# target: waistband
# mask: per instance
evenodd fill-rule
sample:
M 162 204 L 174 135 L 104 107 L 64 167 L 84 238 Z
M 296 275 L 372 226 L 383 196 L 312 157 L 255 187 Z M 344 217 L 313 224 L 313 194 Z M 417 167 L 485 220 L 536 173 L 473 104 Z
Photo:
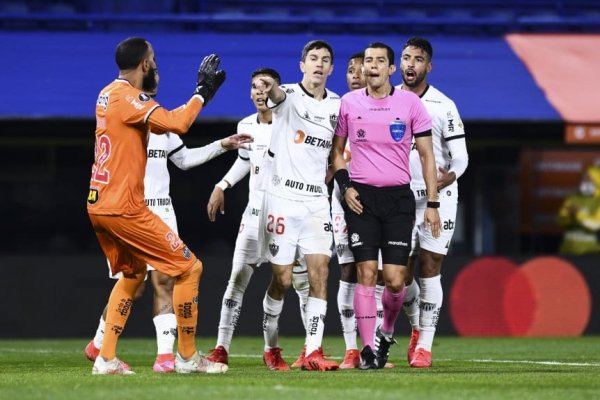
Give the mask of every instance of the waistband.
M 365 184 L 352 181 L 352 186 L 363 189 L 369 191 L 399 191 L 412 190 L 410 189 L 410 185 L 409 183 L 401 185 L 395 186 L 393 186 L 379 187 Z

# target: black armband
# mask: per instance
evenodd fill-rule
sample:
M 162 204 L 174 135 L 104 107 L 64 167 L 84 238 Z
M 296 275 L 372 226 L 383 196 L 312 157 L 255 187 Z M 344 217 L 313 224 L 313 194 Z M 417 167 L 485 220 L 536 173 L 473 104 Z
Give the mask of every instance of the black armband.
M 427 201 L 427 208 L 439 208 L 440 206 L 440 202 L 438 201 Z
M 352 187 L 351 181 L 349 175 L 349 173 L 347 169 L 339 169 L 339 170 L 335 172 L 334 177 L 335 181 L 337 182 L 340 189 L 342 195 L 345 195 L 344 194 L 348 188 Z

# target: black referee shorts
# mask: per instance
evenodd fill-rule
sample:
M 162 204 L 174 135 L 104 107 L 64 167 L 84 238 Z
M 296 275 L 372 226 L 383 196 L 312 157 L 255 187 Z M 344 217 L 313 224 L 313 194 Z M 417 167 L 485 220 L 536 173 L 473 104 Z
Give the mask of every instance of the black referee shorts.
M 360 262 L 378 259 L 378 253 L 381 248 L 383 264 L 394 264 L 406 266 L 411 248 L 411 236 L 415 218 L 415 198 L 409 184 L 391 187 L 377 187 L 353 182 L 353 186 L 358 192 L 363 208 L 363 212 L 360 216 L 350 210 L 345 202 L 343 204 L 348 231 L 348 242 L 356 262 Z

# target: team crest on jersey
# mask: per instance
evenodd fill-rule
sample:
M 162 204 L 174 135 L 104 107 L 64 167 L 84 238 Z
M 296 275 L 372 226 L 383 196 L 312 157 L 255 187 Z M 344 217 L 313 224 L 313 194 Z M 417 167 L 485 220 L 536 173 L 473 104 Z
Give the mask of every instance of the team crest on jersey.
M 280 184 L 281 182 L 281 177 L 277 175 L 274 175 L 272 178 L 272 182 L 274 186 L 276 186 Z
M 140 100 L 145 102 L 150 100 L 150 96 L 148 94 L 144 93 L 140 93 L 138 97 L 139 99 Z
M 109 93 L 105 93 L 107 94 L 100 94 L 97 100 L 97 105 L 103 108 L 104 111 L 106 111 L 109 101 Z
M 390 123 L 389 130 L 390 128 L 390 134 L 392 138 L 395 142 L 399 142 L 403 137 L 405 133 L 406 129 L 406 124 L 405 122 L 398 119 L 396 119 Z
M 279 245 L 274 244 L 276 243 L 273 243 L 269 244 L 269 250 L 272 255 L 272 256 L 276 256 L 279 250 Z
M 338 115 L 336 114 L 330 114 L 329 118 L 332 129 L 335 129 L 337 124 L 338 119 Z
M 95 188 L 90 188 L 88 196 L 87 202 L 92 205 L 96 203 L 97 202 L 99 197 L 98 194 L 98 190 Z

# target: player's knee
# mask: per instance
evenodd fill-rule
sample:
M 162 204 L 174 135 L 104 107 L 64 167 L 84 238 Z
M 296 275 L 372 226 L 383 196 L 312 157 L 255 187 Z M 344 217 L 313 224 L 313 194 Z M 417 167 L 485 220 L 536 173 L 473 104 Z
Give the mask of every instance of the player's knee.
M 356 267 L 355 263 L 348 263 L 340 265 L 340 280 L 350 283 L 356 283 L 357 281 L 357 276 Z

